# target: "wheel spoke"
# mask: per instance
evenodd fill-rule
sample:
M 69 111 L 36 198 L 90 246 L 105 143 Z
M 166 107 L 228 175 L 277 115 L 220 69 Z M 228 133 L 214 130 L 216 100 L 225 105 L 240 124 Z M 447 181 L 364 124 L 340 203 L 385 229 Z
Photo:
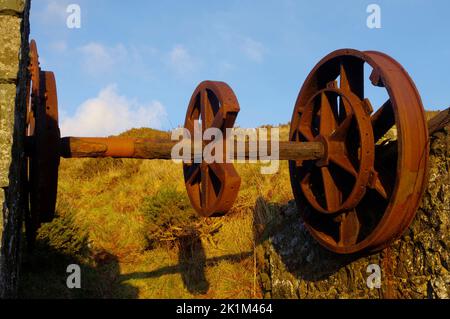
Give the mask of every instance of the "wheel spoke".
M 196 100 L 191 112 L 190 111 L 189 117 L 193 119 L 197 119 L 200 118 L 201 114 L 201 93 L 199 93 L 196 98 Z
M 353 113 L 352 107 L 348 100 L 345 97 L 344 99 L 341 95 L 340 100 L 341 106 L 345 107 L 344 108 L 346 117 L 347 117 Z
M 221 109 L 215 114 L 214 119 L 211 124 L 211 127 L 215 128 L 222 129 L 224 123 L 225 117 L 224 119 L 224 115 Z
M 339 106 L 338 119 L 339 123 L 343 123 L 341 122 L 350 115 L 352 114 L 352 109 L 347 100 L 341 96 L 339 98 Z
M 357 172 L 355 168 L 347 156 L 343 154 L 339 153 L 340 154 L 330 154 L 330 160 L 352 175 L 352 176 L 357 177 Z
M 311 131 L 310 127 L 303 126 L 302 123 L 299 128 L 300 135 L 301 133 L 307 141 L 310 142 L 314 141 L 314 137 L 312 132 Z
M 206 129 L 210 128 L 212 123 L 214 119 L 214 115 L 212 109 L 207 90 L 203 90 L 201 93 L 201 111 L 202 125 L 202 129 L 203 133 Z
M 384 199 L 388 199 L 388 192 L 383 184 L 380 179 L 378 175 L 379 174 L 375 174 L 373 178 L 373 180 L 370 186 L 370 187 L 378 192 Z
M 331 140 L 344 142 L 346 138 L 353 119 L 353 115 L 351 112 L 349 116 L 348 114 L 347 116 L 339 126 L 333 133 L 330 137 Z
M 364 61 L 358 59 L 353 57 L 346 57 L 341 60 L 340 69 L 340 88 L 345 91 L 350 91 L 357 95 L 361 100 L 364 99 Z
M 321 95 L 320 121 L 320 134 L 324 136 L 329 136 L 335 129 L 337 125 L 336 120 L 335 113 L 335 109 L 337 100 L 335 98 L 334 103 L 330 103 L 329 97 L 324 91 Z
M 311 171 L 307 171 L 309 172 L 305 172 L 307 173 L 303 175 L 300 179 L 300 183 L 305 186 L 308 186 L 309 188 L 309 183 L 311 175 Z
M 379 141 L 395 124 L 395 116 L 392 105 L 391 100 L 388 100 L 383 104 L 371 118 L 372 125 L 374 133 L 374 138 L 375 142 Z
M 201 118 L 201 105 L 200 107 L 201 99 L 201 93 L 199 93 L 196 98 L 196 101 L 192 109 L 188 114 L 186 123 L 185 124 L 185 128 L 189 130 L 190 134 L 193 139 L 194 133 L 194 126 L 195 121 L 199 121 Z
M 217 163 L 215 162 L 211 164 L 210 163 L 209 167 L 214 173 L 221 182 L 222 184 L 225 177 L 225 172 L 223 168 L 223 164 Z
M 323 209 L 319 203 L 318 204 L 317 199 L 311 188 L 310 183 L 311 175 L 312 177 L 311 171 L 308 171 L 300 180 L 300 186 L 302 190 L 303 194 L 308 201 L 312 204 L 314 208 L 319 209 Z
M 198 175 L 200 172 L 200 164 L 196 163 L 195 163 L 191 165 L 190 166 L 185 174 L 185 184 L 188 185 L 192 185 L 194 181 L 198 176 Z
M 310 111 L 306 111 L 301 116 L 298 128 L 299 133 L 306 139 L 306 141 L 312 142 L 314 140 L 314 136 L 311 128 L 312 122 L 312 114 Z
M 339 246 L 346 246 L 353 245 L 357 242 L 360 230 L 360 223 L 357 214 L 356 210 L 352 210 L 340 216 L 341 220 L 340 219 L 339 232 Z
M 393 170 L 388 169 L 379 163 L 376 168 L 375 176 L 371 184 L 371 188 L 378 192 L 383 198 L 388 199 L 391 195 L 393 191 L 395 183 L 395 176 L 389 173 L 389 172 Z M 389 159 L 386 159 L 382 161 L 389 161 Z
M 321 170 L 322 176 L 325 195 L 328 210 L 330 211 L 334 211 L 338 209 L 341 204 L 341 197 L 342 195 L 335 182 L 330 172 L 328 167 L 322 167 Z
M 194 135 L 194 120 L 189 120 L 185 122 L 185 130 L 186 128 L 189 132 L 191 136 L 192 139 Z

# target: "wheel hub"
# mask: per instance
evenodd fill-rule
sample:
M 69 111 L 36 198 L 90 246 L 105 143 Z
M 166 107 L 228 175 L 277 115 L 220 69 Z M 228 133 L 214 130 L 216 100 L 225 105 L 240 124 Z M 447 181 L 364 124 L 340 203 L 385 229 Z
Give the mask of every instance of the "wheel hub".
M 374 146 L 372 129 L 369 115 L 365 112 L 364 101 L 351 92 L 336 87 L 335 83 L 331 82 L 328 88 L 318 91 L 307 103 L 304 108 L 304 112 L 300 122 L 300 130 L 308 141 L 321 142 L 324 146 L 325 153 L 323 158 L 315 163 L 302 181 L 301 188 L 308 202 L 320 213 L 329 214 L 343 213 L 348 210 L 355 208 L 364 195 L 369 181 L 370 174 L 374 166 Z M 338 189 L 333 180 L 337 178 L 345 178 L 351 180 L 352 186 L 346 193 Z M 314 180 L 313 176 L 321 176 L 320 181 Z M 323 188 L 314 186 L 318 183 L 322 183 Z M 344 175 L 339 171 L 345 171 L 348 176 Z

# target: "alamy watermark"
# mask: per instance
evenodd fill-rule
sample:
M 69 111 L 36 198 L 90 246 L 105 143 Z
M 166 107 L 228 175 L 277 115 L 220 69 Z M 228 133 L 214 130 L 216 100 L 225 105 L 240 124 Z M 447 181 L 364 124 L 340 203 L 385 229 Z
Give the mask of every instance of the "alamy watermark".
M 381 7 L 377 4 L 371 4 L 367 6 L 366 12 L 370 14 L 369 15 L 366 20 L 366 24 L 369 29 L 380 29 L 381 27 Z
M 66 282 L 67 288 L 72 289 L 81 289 L 81 269 L 79 265 L 75 264 L 72 264 L 67 267 L 66 271 L 69 275 L 70 274 L 67 278 Z
M 366 272 L 371 275 L 369 275 L 366 281 L 367 287 L 370 289 L 380 289 L 382 281 L 381 268 L 379 265 L 375 264 L 371 264 L 367 267 Z
M 81 9 L 80 5 L 76 4 L 71 4 L 66 7 L 66 12 L 68 15 L 66 21 L 67 28 L 72 29 L 80 29 L 81 27 Z
M 270 139 L 268 136 L 268 130 L 264 128 L 253 129 L 227 128 L 224 137 L 224 132 L 217 128 L 209 128 L 202 132 L 201 125 L 195 120 L 193 132 L 185 128 L 181 128 L 175 129 L 172 133 L 172 141 L 179 141 L 172 149 L 171 158 L 176 163 L 199 163 L 206 162 L 207 164 L 218 163 L 254 163 L 258 161 L 262 164 L 267 164 L 261 167 L 261 174 L 274 174 L 278 172 L 279 168 L 279 128 L 272 128 L 270 134 Z M 270 155 L 269 152 L 269 143 L 270 145 Z

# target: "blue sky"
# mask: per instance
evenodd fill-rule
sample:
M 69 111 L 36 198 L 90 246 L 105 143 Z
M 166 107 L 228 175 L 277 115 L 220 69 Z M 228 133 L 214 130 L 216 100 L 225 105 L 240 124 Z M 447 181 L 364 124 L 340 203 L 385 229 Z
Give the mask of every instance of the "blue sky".
M 148 126 L 169 130 L 183 123 L 188 102 L 197 84 L 204 80 L 220 80 L 229 83 L 239 99 L 241 110 L 237 123 L 243 127 L 254 127 L 264 124 L 288 123 L 301 85 L 309 72 L 322 57 L 334 50 L 347 47 L 363 50 L 379 50 L 391 55 L 403 65 L 414 79 L 427 109 L 442 109 L 450 104 L 450 2 L 445 0 L 389 0 L 297 1 L 291 0 L 255 1 L 205 1 L 91 0 L 32 0 L 31 37 L 37 40 L 43 69 L 54 71 L 57 79 L 62 135 L 109 135 L 136 126 Z M 81 29 L 68 29 L 66 8 L 71 2 L 81 6 Z M 369 29 L 366 24 L 368 4 L 380 5 L 382 29 Z M 374 96 L 373 104 L 381 103 L 381 97 Z

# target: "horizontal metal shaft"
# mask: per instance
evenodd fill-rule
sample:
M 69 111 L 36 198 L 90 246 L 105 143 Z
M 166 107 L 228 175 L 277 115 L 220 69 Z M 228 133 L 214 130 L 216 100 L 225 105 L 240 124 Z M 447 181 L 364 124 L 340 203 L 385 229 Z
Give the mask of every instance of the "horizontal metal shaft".
M 172 158 L 172 151 L 173 147 L 180 143 L 175 141 L 166 141 L 136 138 L 90 138 L 66 137 L 61 139 L 60 151 L 60 155 L 65 158 L 100 158 L 104 157 L 121 158 L 152 159 L 160 159 L 164 160 L 177 159 L 182 159 L 181 156 L 178 158 Z M 279 160 L 316 160 L 321 159 L 324 155 L 324 147 L 322 143 L 318 142 L 290 142 L 280 141 L 278 145 L 279 147 Z M 233 160 L 239 155 L 239 159 L 260 159 L 261 153 L 250 150 L 250 143 L 246 140 L 244 154 L 238 154 L 239 149 L 235 141 Z M 264 149 L 264 154 L 273 157 L 270 140 L 267 143 L 267 153 Z M 191 159 L 193 159 L 195 154 L 196 148 L 191 144 Z M 200 150 L 202 153 L 202 145 L 198 145 Z

